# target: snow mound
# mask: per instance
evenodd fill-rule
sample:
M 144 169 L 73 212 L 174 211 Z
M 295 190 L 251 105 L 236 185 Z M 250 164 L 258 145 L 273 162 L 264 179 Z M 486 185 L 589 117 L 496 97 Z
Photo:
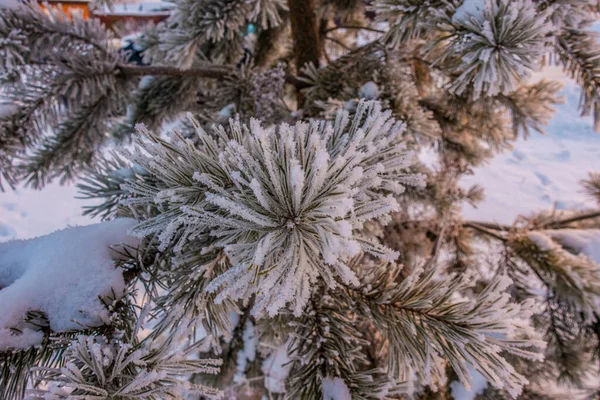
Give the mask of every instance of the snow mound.
M 109 322 L 108 312 L 100 299 L 114 296 L 118 298 L 124 294 L 125 286 L 121 270 L 116 268 L 114 262 L 121 255 L 109 247 L 121 244 L 136 246 L 139 241 L 126 233 L 136 224 L 136 220 L 125 218 L 87 226 L 67 228 L 42 237 L 26 240 L 18 240 L 0 243 L 0 350 L 12 348 L 26 348 L 40 343 L 43 335 L 33 326 L 22 321 L 28 311 L 40 311 L 45 314 L 53 331 L 58 332 L 79 329 L 83 326 L 98 326 Z M 14 328 L 22 333 L 17 334 Z

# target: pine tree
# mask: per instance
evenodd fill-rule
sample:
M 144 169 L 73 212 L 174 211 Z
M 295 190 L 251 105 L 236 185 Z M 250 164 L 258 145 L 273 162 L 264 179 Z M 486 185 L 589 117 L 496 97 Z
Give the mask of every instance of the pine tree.
M 591 26 L 600 16 L 600 3 L 590 0 L 175 0 L 171 17 L 145 29 L 135 42 L 143 50 L 144 64 L 133 64 L 119 48 L 117 34 L 96 21 L 30 3 L 0 12 L 0 97 L 15 106 L 0 116 L 0 185 L 5 190 L 23 184 L 42 189 L 50 181 L 77 181 L 82 197 L 98 201 L 83 212 L 105 222 L 82 228 L 69 228 L 43 237 L 0 244 L 0 399 L 71 399 L 449 399 L 457 381 L 469 389 L 476 374 L 489 383 L 477 399 L 600 397 L 600 210 L 543 212 L 518 218 L 511 226 L 464 219 L 461 204 L 476 204 L 484 198 L 481 187 L 460 188 L 459 179 L 530 133 L 541 134 L 560 99 L 558 82 L 529 80 L 531 73 L 548 64 L 560 66 L 581 86 L 581 115 L 593 115 L 596 129 L 600 129 L 600 43 Z M 600 176 L 592 170 L 582 189 L 600 202 Z M 417 159 L 419 151 L 435 149 L 436 163 L 425 165 Z M 96 6 L 111 6 L 112 1 L 102 0 Z M 104 151 L 126 145 L 127 151 Z

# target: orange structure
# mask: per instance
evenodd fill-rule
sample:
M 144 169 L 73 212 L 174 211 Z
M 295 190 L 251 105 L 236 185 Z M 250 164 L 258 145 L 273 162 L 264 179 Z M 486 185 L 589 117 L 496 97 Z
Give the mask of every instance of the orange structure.
M 54 0 L 48 0 L 43 3 L 39 3 L 42 8 L 46 8 L 46 2 L 50 7 L 54 7 L 62 9 L 67 15 L 71 15 L 73 13 L 81 13 L 85 19 L 89 18 L 91 14 L 88 6 L 89 4 L 89 0 L 60 0 L 62 1 Z
M 169 16 L 172 4 L 159 2 L 149 3 L 141 3 L 119 4 L 114 5 L 112 10 L 105 10 L 91 11 L 89 8 L 89 0 L 48 0 L 44 3 L 39 3 L 42 8 L 51 7 L 56 7 L 61 9 L 68 15 L 75 13 L 80 13 L 85 20 L 91 17 L 100 19 L 108 29 L 118 23 L 126 23 L 130 26 L 143 26 L 149 23 L 157 23 L 163 20 Z

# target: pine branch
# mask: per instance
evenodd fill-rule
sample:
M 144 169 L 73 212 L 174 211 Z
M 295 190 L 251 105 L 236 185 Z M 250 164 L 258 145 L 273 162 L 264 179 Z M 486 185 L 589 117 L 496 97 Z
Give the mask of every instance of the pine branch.
M 490 229 L 478 222 L 466 222 L 462 225 L 471 228 L 479 232 L 492 237 L 503 242 L 507 242 L 507 239 L 496 232 L 495 233 L 493 229 L 494 228 Z M 495 229 L 498 230 L 502 230 L 500 229 Z M 500 226 L 495 226 L 498 227 Z
M 155 76 L 187 77 L 196 78 L 224 79 L 229 76 L 234 76 L 238 74 L 239 70 L 231 66 L 218 64 L 201 67 L 195 67 L 184 69 L 176 67 L 151 65 L 152 66 L 137 65 L 121 64 L 117 66 L 118 73 L 128 77 Z M 302 89 L 310 86 L 306 82 L 299 79 L 299 77 L 288 73 L 285 77 L 286 82 L 294 86 L 298 89 Z
M 236 69 L 230 66 L 222 65 L 213 65 L 184 69 L 176 67 L 148 65 L 137 65 L 121 64 L 116 67 L 119 74 L 129 77 L 154 76 L 192 77 L 218 79 L 222 79 L 229 75 L 236 74 Z
M 593 212 L 584 213 L 571 217 L 555 220 L 551 220 L 544 223 L 535 225 L 535 229 L 558 229 L 563 228 L 571 223 L 584 221 L 597 218 L 600 218 L 600 211 L 591 211 Z M 493 233 L 488 230 L 497 231 L 509 232 L 519 228 L 513 224 L 513 226 L 481 221 L 467 221 L 462 225 L 468 226 L 474 229 L 482 228 L 486 228 L 488 231 L 481 233 Z
M 509 364 L 499 353 L 500 348 L 523 357 L 536 357 L 535 353 L 524 349 L 526 341 L 505 337 L 499 341 L 490 332 L 500 333 L 506 329 L 512 329 L 512 324 L 507 323 L 507 318 L 520 318 L 519 305 L 507 303 L 507 298 L 501 301 L 503 312 L 493 310 L 498 304 L 500 294 L 510 282 L 506 277 L 495 280 L 474 300 L 454 302 L 451 298 L 452 294 L 459 293 L 475 283 L 469 277 L 461 278 L 452 275 L 446 279 L 435 279 L 435 269 L 425 270 L 417 269 L 401 282 L 397 283 L 398 268 L 389 267 L 372 268 L 373 280 L 361 275 L 361 282 L 368 282 L 368 288 L 356 289 L 349 288 L 349 295 L 355 299 L 355 305 L 366 319 L 373 321 L 376 328 L 381 331 L 389 344 L 387 359 L 391 376 L 400 378 L 410 376 L 412 371 L 423 375 L 424 384 L 432 383 L 427 379 L 434 371 L 427 370 L 427 366 L 434 368 L 436 357 L 447 360 L 462 381 L 468 384 L 470 379 L 465 360 L 484 375 L 496 387 L 505 387 L 514 395 L 523 384 L 523 378 L 513 370 L 509 372 L 503 367 Z M 409 337 L 406 332 L 419 332 Z
M 579 222 L 587 220 L 592 219 L 600 218 L 600 211 L 593 212 L 581 214 L 576 216 L 555 221 L 541 226 L 541 228 L 546 229 L 559 229 L 567 225 L 575 222 Z
M 554 47 L 559 60 L 563 67 L 570 75 L 582 88 L 580 107 L 583 115 L 588 115 L 593 114 L 594 120 L 594 131 L 600 131 L 600 63 L 599 59 L 600 51 L 600 47 L 597 42 L 598 33 L 571 29 L 566 29 L 561 35 L 556 37 Z
M 581 183 L 586 193 L 590 196 L 596 199 L 596 200 L 600 205 L 600 172 L 590 172 L 587 179 L 582 180 Z

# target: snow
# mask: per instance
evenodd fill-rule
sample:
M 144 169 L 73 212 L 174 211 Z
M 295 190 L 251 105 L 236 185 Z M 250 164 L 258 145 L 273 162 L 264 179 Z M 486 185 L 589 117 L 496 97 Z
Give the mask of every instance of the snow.
M 22 4 L 20 1 L 16 0 L 0 0 L 0 8 L 15 8 Z M 1 111 L 0 113 L 1 115 Z
M 589 257 L 596 262 L 600 264 L 600 229 L 588 229 L 584 230 L 574 229 L 563 229 L 559 230 L 547 231 L 545 233 L 549 235 L 554 240 L 570 250 L 582 253 Z
M 166 15 L 175 8 L 175 4 L 166 2 L 134 2 L 136 3 L 124 4 L 115 4 L 110 7 L 106 6 L 99 14 L 116 15 L 137 15 L 141 16 L 162 15 Z
M 541 250 L 544 251 L 550 251 L 556 248 L 556 246 L 551 239 L 551 238 L 544 233 L 538 231 L 528 232 L 527 236 L 531 242 Z
M 233 379 L 235 383 L 242 382 L 245 378 L 245 374 L 248 367 L 248 363 L 254 361 L 256 356 L 256 346 L 258 338 L 256 336 L 254 330 L 254 326 L 252 322 L 248 321 L 245 326 L 242 337 L 244 346 L 238 351 L 237 358 L 237 371 Z
M 0 350 L 11 348 L 24 348 L 41 343 L 42 334 L 22 320 L 28 311 L 40 311 L 45 314 L 53 331 L 60 332 L 79 328 L 83 326 L 96 326 L 109 322 L 107 310 L 99 298 L 109 298 L 113 294 L 119 298 L 123 293 L 125 286 L 121 270 L 115 268 L 114 262 L 120 255 L 109 247 L 123 243 L 134 247 L 139 241 L 126 233 L 137 223 L 132 219 L 117 219 L 112 221 L 83 227 L 70 227 L 36 239 L 10 241 L 0 244 L 0 304 L 2 308 L 0 315 Z M 10 328 L 20 329 L 23 333 L 15 336 Z
M 14 105 L 0 102 L 0 118 L 8 116 L 12 114 L 16 111 L 17 107 Z M 3 5 L 2 2 L 1 4 L 0 2 L 0 9 Z
M 340 378 L 324 378 L 322 382 L 322 388 L 323 400 L 351 400 L 351 395 L 349 390 L 344 381 Z
M 463 210 L 465 218 L 507 224 L 511 224 L 519 214 L 527 215 L 544 210 L 561 209 L 576 209 L 597 208 L 597 203 L 582 192 L 579 181 L 587 177 L 588 172 L 600 171 L 600 134 L 594 133 L 592 117 L 580 117 L 577 107 L 579 99 L 579 90 L 572 81 L 567 80 L 554 68 L 548 68 L 547 72 L 536 76 L 563 79 L 566 85 L 562 92 L 567 102 L 557 107 L 557 111 L 546 131 L 546 135 L 534 133 L 527 139 L 519 139 L 515 144 L 513 150 L 497 155 L 490 163 L 476 169 L 474 175 L 464 177 L 461 184 L 465 188 L 477 183 L 484 188 L 486 199 L 476 209 L 466 204 Z
M 286 393 L 285 382 L 292 367 L 292 364 L 287 351 L 288 343 L 285 343 L 277 348 L 270 356 L 263 361 L 261 370 L 265 376 L 264 385 L 267 390 L 272 393 Z

